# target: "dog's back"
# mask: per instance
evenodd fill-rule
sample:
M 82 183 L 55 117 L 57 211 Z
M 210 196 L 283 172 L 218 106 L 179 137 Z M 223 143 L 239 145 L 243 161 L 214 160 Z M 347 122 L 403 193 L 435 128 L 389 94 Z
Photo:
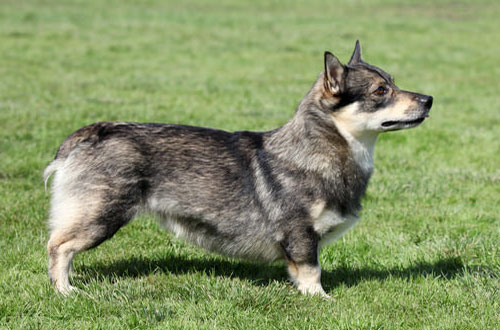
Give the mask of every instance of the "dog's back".
M 62 292 L 70 291 L 69 283 L 57 276 L 60 265 L 66 265 L 76 252 L 94 247 L 114 235 L 117 230 L 131 220 L 138 212 L 147 211 L 158 214 L 161 222 L 178 236 L 207 249 L 230 255 L 271 261 L 283 256 L 279 246 L 281 219 L 276 213 L 288 212 L 294 215 L 293 204 L 284 209 L 283 197 L 291 193 L 283 187 L 276 191 L 276 182 L 271 182 L 276 165 L 271 156 L 261 147 L 266 134 L 245 132 L 230 133 L 217 130 L 175 125 L 126 123 L 98 123 L 83 128 L 69 136 L 61 145 L 54 160 L 45 171 L 46 180 L 55 171 L 50 219 L 51 237 L 48 247 L 51 258 L 50 270 L 51 278 Z

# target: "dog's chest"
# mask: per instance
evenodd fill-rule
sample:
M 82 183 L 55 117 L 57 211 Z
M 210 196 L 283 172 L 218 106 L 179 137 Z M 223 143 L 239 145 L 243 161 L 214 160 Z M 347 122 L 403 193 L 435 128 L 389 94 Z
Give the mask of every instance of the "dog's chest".
M 355 214 L 351 215 L 342 216 L 338 211 L 330 209 L 324 208 L 319 213 L 316 209 L 316 216 L 313 221 L 313 227 L 320 237 L 320 245 L 322 246 L 330 243 L 339 238 L 355 225 L 360 218 Z

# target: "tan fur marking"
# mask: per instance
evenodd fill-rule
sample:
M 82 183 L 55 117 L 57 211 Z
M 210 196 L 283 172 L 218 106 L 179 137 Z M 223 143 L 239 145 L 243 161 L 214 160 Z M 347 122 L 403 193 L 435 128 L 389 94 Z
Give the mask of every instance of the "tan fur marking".
M 321 200 L 319 200 L 311 206 L 310 213 L 311 218 L 313 219 L 317 219 L 322 213 L 326 205 L 325 201 Z
M 322 288 L 320 278 L 321 280 L 321 269 L 318 264 L 318 266 L 312 266 L 304 264 L 296 264 L 290 261 L 288 269 L 290 276 L 291 280 L 297 287 L 300 292 L 304 294 L 310 294 L 314 295 L 318 294 L 325 297 L 329 297 Z

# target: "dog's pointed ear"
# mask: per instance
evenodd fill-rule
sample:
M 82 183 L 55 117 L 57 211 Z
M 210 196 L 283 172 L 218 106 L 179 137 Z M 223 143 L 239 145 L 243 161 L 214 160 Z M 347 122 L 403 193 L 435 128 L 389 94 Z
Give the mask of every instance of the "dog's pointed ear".
M 342 77 L 344 72 L 344 67 L 336 57 L 330 52 L 326 51 L 324 54 L 325 73 L 324 82 L 324 86 L 326 90 L 330 92 L 334 95 L 340 94 L 340 89 Z
M 361 46 L 359 40 L 357 40 L 356 43 L 354 51 L 348 65 L 354 65 L 363 62 L 362 56 L 361 53 Z

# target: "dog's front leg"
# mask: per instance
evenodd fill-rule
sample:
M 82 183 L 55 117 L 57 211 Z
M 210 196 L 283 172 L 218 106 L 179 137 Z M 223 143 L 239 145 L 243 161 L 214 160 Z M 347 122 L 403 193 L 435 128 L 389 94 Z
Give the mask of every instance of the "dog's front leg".
M 318 244 L 319 238 L 316 232 L 311 228 L 299 228 L 289 234 L 287 238 L 282 244 L 288 264 L 288 270 L 291 280 L 297 287 L 302 294 L 318 294 L 325 297 L 329 297 L 322 288 L 321 281 L 321 269 L 318 258 Z
M 288 260 L 288 271 L 290 275 L 292 281 L 297 287 L 300 292 L 304 294 L 310 294 L 314 295 L 318 294 L 325 297 L 329 297 L 325 292 L 321 284 L 321 269 L 319 263 L 315 265 L 303 264 L 297 264 L 290 260 Z

